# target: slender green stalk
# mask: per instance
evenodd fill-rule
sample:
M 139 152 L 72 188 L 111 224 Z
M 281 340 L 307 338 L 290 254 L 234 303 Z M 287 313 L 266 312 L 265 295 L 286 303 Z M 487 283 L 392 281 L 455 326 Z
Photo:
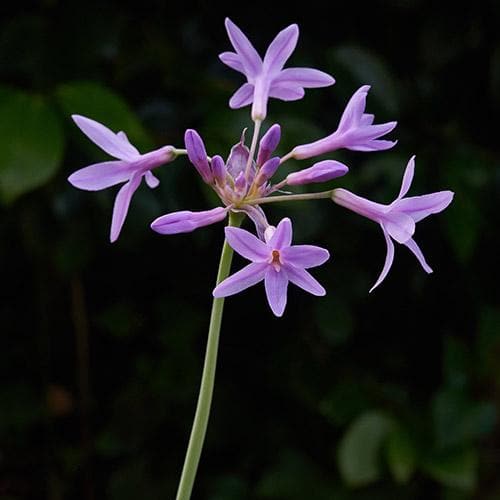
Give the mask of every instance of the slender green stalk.
M 259 136 L 262 120 L 256 119 L 254 122 L 254 128 L 252 140 L 248 158 L 245 173 L 245 177 L 248 182 L 250 173 L 252 162 L 253 161 L 257 143 Z
M 248 201 L 247 203 L 253 205 L 259 205 L 267 203 L 281 202 L 292 201 L 301 201 L 315 199 L 320 199 L 331 198 L 333 190 L 319 192 L 315 193 L 295 194 L 288 195 L 272 196 L 264 198 L 259 198 Z
M 224 298 L 214 298 L 213 301 L 203 370 L 197 406 L 183 469 L 177 492 L 176 500 L 190 500 L 207 428 L 213 392 L 216 368 L 219 337 L 224 304 Z M 225 240 L 221 255 L 217 277 L 217 284 L 227 277 L 230 271 L 233 254 L 233 250 Z M 242 214 L 234 214 L 230 212 L 229 225 L 238 227 L 243 219 Z

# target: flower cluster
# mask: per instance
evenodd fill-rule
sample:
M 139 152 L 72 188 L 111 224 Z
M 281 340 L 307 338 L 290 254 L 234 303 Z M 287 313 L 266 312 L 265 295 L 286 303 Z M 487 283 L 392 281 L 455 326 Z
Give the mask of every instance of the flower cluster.
M 122 132 L 114 133 L 103 125 L 83 116 L 73 116 L 75 123 L 94 143 L 116 159 L 85 167 L 70 176 L 69 181 L 79 189 L 98 190 L 123 183 L 116 197 L 111 226 L 111 242 L 116 241 L 122 228 L 132 196 L 144 177 L 148 187 L 155 188 L 159 181 L 151 171 L 185 154 L 204 182 L 210 186 L 220 199 L 220 206 L 204 211 L 180 211 L 161 216 L 151 223 L 151 228 L 161 234 L 183 233 L 224 220 L 230 212 L 245 214 L 255 225 L 256 235 L 237 227 L 227 227 L 225 233 L 228 244 L 251 263 L 217 285 L 213 293 L 216 298 L 235 294 L 263 280 L 267 298 L 274 315 L 281 316 L 285 308 L 289 281 L 313 295 L 325 295 L 325 289 L 305 270 L 322 264 L 330 257 L 327 250 L 311 245 L 291 245 L 292 225 L 290 219 L 284 217 L 275 227 L 269 223 L 262 205 L 274 202 L 325 198 L 380 224 L 387 244 L 387 256 L 381 273 L 372 290 L 384 280 L 393 262 L 394 252 L 393 240 L 403 244 L 412 251 L 426 272 L 432 272 L 413 237 L 416 222 L 447 207 L 453 198 L 453 192 L 445 191 L 406 198 L 414 173 L 414 157 L 410 159 L 403 177 L 401 190 L 395 201 L 388 205 L 373 202 L 341 188 L 319 193 L 294 194 L 282 188 L 329 181 L 348 174 L 348 166 L 332 159 L 322 160 L 292 173 L 278 181 L 273 180 L 282 164 L 291 160 L 303 160 L 345 149 L 364 152 L 380 151 L 392 148 L 397 142 L 383 138 L 396 127 L 396 121 L 374 125 L 374 115 L 365 112 L 369 86 L 365 85 L 358 89 L 347 103 L 336 130 L 327 136 L 311 143 L 298 145 L 281 157 L 275 153 L 280 143 L 282 128 L 279 124 L 271 125 L 259 141 L 262 122 L 266 118 L 269 98 L 291 101 L 304 97 L 304 88 L 326 87 L 336 83 L 333 77 L 319 70 L 308 68 L 283 68 L 296 46 L 299 32 L 297 25 L 288 26 L 274 38 L 262 59 L 244 33 L 230 20 L 226 18 L 226 28 L 234 52 L 223 52 L 219 57 L 223 63 L 244 75 L 247 80 L 228 101 L 231 108 L 240 108 L 250 104 L 254 130 L 250 144 L 246 144 L 245 129 L 225 160 L 218 154 L 208 155 L 203 139 L 194 129 L 185 131 L 185 150 L 168 145 L 141 155 Z

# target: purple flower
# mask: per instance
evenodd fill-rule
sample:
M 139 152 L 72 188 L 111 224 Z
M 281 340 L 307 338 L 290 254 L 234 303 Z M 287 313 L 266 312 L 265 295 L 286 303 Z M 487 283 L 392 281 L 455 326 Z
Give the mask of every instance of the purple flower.
M 225 23 L 228 35 L 235 52 L 225 52 L 219 55 L 222 62 L 231 68 L 244 74 L 248 80 L 233 95 L 230 100 L 230 107 L 234 109 L 253 103 L 252 112 L 252 120 L 264 120 L 267 113 L 267 102 L 269 97 L 277 98 L 286 101 L 298 100 L 304 96 L 304 88 L 314 88 L 332 85 L 335 81 L 331 76 L 318 70 L 307 68 L 292 68 L 282 69 L 295 48 L 299 32 L 298 26 L 293 24 L 284 29 L 277 35 L 268 48 L 263 61 L 245 34 L 227 17 Z
M 111 243 L 116 241 L 119 235 L 128 211 L 132 196 L 139 186 L 143 177 L 150 188 L 158 187 L 159 181 L 150 171 L 153 169 L 176 158 L 176 150 L 171 146 L 166 146 L 142 155 L 130 142 L 124 132 L 115 133 L 100 123 L 88 118 L 78 115 L 73 115 L 72 118 L 83 133 L 102 149 L 117 160 L 102 162 L 88 166 L 77 171 L 68 177 L 68 181 L 74 186 L 83 190 L 94 191 L 102 190 L 120 183 L 125 183 L 118 192 L 114 205 L 110 236 Z
M 277 316 L 282 316 L 286 305 L 288 283 L 291 282 L 310 293 L 319 296 L 325 295 L 326 291 L 305 269 L 321 265 L 329 259 L 329 252 L 322 248 L 310 245 L 291 245 L 292 235 L 292 228 L 290 219 L 284 218 L 278 225 L 276 229 L 269 227 L 265 234 L 265 242 L 259 239 L 247 231 L 229 226 L 225 229 L 227 241 L 233 249 L 251 262 L 245 267 L 220 283 L 213 291 L 214 297 L 226 297 L 237 293 L 264 280 L 267 299 L 273 312 Z
M 395 201 L 388 205 L 379 204 L 368 200 L 343 189 L 335 189 L 332 196 L 334 202 L 355 212 L 379 223 L 382 229 L 387 245 L 387 252 L 384 267 L 374 286 L 369 291 L 373 291 L 386 277 L 392 265 L 394 254 L 394 248 L 393 239 L 409 248 L 413 253 L 427 273 L 432 272 L 416 242 L 412 238 L 415 231 L 415 223 L 430 215 L 443 211 L 452 201 L 454 193 L 450 191 L 442 191 L 420 196 L 403 198 L 410 188 L 414 173 L 415 155 L 408 162 L 403 178 L 400 192 Z
M 292 152 L 292 156 L 297 159 L 304 159 L 316 156 L 342 148 L 358 151 L 369 152 L 389 149 L 395 145 L 397 141 L 381 140 L 377 139 L 388 133 L 394 129 L 397 123 L 395 121 L 377 125 L 373 125 L 374 115 L 365 113 L 366 99 L 370 86 L 366 85 L 356 91 L 348 103 L 344 111 L 336 131 L 330 135 L 315 142 L 295 147 Z

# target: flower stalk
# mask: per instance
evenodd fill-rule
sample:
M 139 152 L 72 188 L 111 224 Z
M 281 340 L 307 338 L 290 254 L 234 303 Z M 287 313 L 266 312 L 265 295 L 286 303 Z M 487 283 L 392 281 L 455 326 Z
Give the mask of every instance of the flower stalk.
M 220 332 L 225 298 L 214 298 L 212 306 L 204 364 L 197 406 L 186 455 L 177 493 L 176 500 L 189 500 L 191 495 L 199 463 L 207 428 L 210 412 L 214 385 Z M 225 239 L 223 246 L 216 281 L 217 285 L 229 275 L 233 254 L 233 250 Z M 230 213 L 228 226 L 239 227 L 243 219 L 243 215 L 238 213 Z

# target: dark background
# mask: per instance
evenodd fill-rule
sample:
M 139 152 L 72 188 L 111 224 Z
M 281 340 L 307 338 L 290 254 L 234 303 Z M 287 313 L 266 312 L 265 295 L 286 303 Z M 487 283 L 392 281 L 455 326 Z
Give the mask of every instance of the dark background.
M 294 219 L 295 241 L 326 246 L 334 257 L 314 273 L 329 291 L 325 298 L 315 298 L 292 287 L 284 318 L 272 316 L 260 285 L 226 302 L 212 416 L 193 498 L 215 500 L 244 499 L 487 499 L 500 499 L 500 431 L 497 424 L 500 405 L 500 312 L 498 308 L 498 244 L 500 67 L 499 2 L 477 1 L 463 7 L 420 0 L 329 3 L 326 9 L 308 1 L 297 10 L 272 11 L 270 2 L 261 5 L 248 2 L 215 7 L 209 2 L 139 2 L 130 7 L 122 2 L 51 1 L 3 7 L 0 28 L 0 379 L 0 499 L 143 499 L 174 498 L 195 407 L 205 343 L 210 301 L 223 234 L 221 224 L 186 235 L 160 237 L 148 228 L 154 218 L 169 211 L 216 207 L 216 201 L 184 158 L 160 170 L 161 187 L 153 191 L 142 186 L 136 194 L 119 242 L 111 246 L 108 237 L 115 188 L 93 194 L 73 189 L 65 180 L 72 171 L 107 157 L 82 135 L 68 117 L 80 112 L 126 133 L 142 151 L 166 144 L 181 146 L 184 129 L 194 126 L 206 139 L 209 153 L 226 155 L 248 121 L 249 108 L 230 112 L 226 101 L 243 79 L 218 61 L 217 54 L 230 48 L 222 21 L 229 14 L 262 52 L 279 29 L 294 21 L 301 25 L 300 43 L 289 64 L 316 67 L 334 74 L 338 84 L 328 89 L 310 90 L 300 103 L 271 101 L 268 124 L 279 121 L 284 131 L 279 153 L 333 131 L 348 98 L 361 84 L 372 84 L 367 107 L 378 123 L 398 119 L 396 148 L 373 154 L 341 152 L 334 157 L 349 164 L 351 174 L 335 183 L 385 204 L 395 198 L 408 157 L 417 153 L 416 176 L 411 195 L 451 188 L 457 195 L 447 211 L 418 224 L 416 237 L 435 273 L 428 277 L 407 249 L 398 245 L 392 272 L 380 288 L 367 295 L 383 264 L 385 245 L 379 227 L 326 201 L 269 207 L 267 215 L 274 224 L 286 215 Z

